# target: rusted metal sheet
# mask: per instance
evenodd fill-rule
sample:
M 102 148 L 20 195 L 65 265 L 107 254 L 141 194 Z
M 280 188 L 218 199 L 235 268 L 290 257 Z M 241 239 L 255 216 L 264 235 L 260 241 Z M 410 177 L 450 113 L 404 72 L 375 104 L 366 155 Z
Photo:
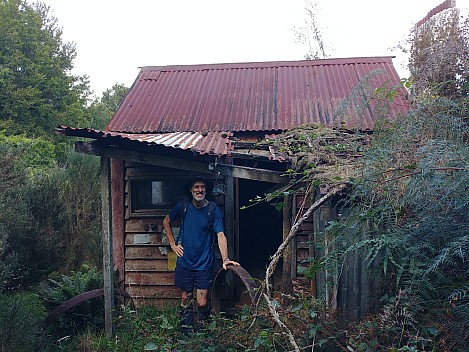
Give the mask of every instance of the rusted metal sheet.
M 358 118 L 353 111 L 346 111 L 349 118 L 345 121 L 334 121 L 333 113 L 341 101 L 349 94 L 359 81 L 375 70 L 382 70 L 382 74 L 375 75 L 370 81 L 374 89 L 385 83 L 398 84 L 400 79 L 392 63 L 392 57 L 371 57 L 369 58 L 357 58 L 250 63 L 149 67 L 142 68 L 133 86 L 106 129 L 112 131 L 139 133 L 196 132 L 249 131 L 274 131 L 285 130 L 307 123 L 319 123 L 329 126 L 340 126 L 343 122 L 350 128 L 360 125 L 364 129 L 372 129 L 374 117 L 369 109 L 364 111 L 364 116 Z M 406 110 L 406 102 L 398 98 L 390 113 L 391 118 Z
M 126 141 L 128 142 L 143 143 L 149 146 L 161 146 L 185 150 L 191 150 L 200 154 L 219 155 L 226 155 L 229 151 L 233 150 L 232 142 L 229 137 L 231 137 L 233 133 L 225 132 L 175 132 L 158 134 L 152 133 L 147 134 L 141 133 L 126 133 L 107 131 L 102 131 L 85 128 L 74 128 L 62 125 L 57 127 L 57 132 L 65 134 L 69 136 L 73 136 L 106 140 L 109 143 L 113 142 L 117 143 Z
M 258 280 L 254 279 L 250 273 L 245 270 L 242 266 L 228 265 L 226 271 L 222 267 L 215 276 L 213 284 L 212 301 L 219 301 L 221 297 L 220 296 L 220 289 L 224 276 L 227 272 L 227 270 L 231 271 L 240 278 L 246 289 L 253 304 L 256 304 L 260 297 L 260 285 Z M 217 306 L 219 305 L 219 302 L 212 302 Z
M 423 19 L 418 22 L 417 21 L 416 27 L 419 27 L 426 23 L 430 18 L 445 10 L 456 7 L 456 1 L 454 0 L 446 0 L 439 5 L 434 8 L 430 11 L 428 13 Z
M 104 293 L 104 289 L 96 289 L 94 290 L 85 292 L 78 295 L 68 300 L 59 306 L 54 309 L 47 317 L 45 321 L 47 325 L 48 324 L 52 323 L 57 320 L 59 316 L 66 312 L 68 310 L 74 307 L 79 304 L 91 299 L 99 297 L 103 297 Z M 115 290 L 114 293 L 115 296 L 122 296 L 130 299 L 129 293 L 119 290 Z

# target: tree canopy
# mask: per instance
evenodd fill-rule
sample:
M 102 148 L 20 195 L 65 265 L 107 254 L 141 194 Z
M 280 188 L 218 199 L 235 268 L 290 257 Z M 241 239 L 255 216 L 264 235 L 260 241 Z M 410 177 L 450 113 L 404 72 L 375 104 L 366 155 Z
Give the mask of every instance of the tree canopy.
M 30 5 L 25 1 L 19 0 L 1 0 L 0 5 L 0 129 L 5 129 L 7 134 L 13 134 L 24 133 L 31 136 L 49 135 L 58 124 L 70 121 L 82 112 L 85 101 L 88 97 L 89 93 L 87 78 L 72 75 L 73 61 L 76 55 L 75 44 L 62 41 L 62 30 L 58 27 L 57 20 L 50 14 L 49 7 L 41 3 Z

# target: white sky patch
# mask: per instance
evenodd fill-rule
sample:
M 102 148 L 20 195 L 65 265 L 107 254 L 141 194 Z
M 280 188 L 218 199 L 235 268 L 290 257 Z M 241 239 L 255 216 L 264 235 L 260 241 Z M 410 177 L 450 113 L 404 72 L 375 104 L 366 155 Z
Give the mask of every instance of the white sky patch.
M 92 89 L 99 95 L 117 82 L 130 87 L 142 66 L 156 66 L 189 64 L 303 60 L 306 48 L 295 42 L 294 28 L 303 26 L 306 14 L 304 0 L 238 0 L 234 1 L 216 0 L 135 0 L 131 1 L 115 0 L 43 0 L 49 5 L 63 30 L 63 40 L 76 42 L 75 73 L 89 75 Z M 407 77 L 407 57 L 398 50 L 392 50 L 399 42 L 407 38 L 413 25 L 425 16 L 431 9 L 440 4 L 444 0 L 396 0 L 392 1 L 360 0 L 317 0 L 318 8 L 317 19 L 323 31 L 323 38 L 329 48 L 330 58 L 395 55 L 394 64 L 401 77 Z M 456 0 L 462 14 L 467 14 L 468 0 Z

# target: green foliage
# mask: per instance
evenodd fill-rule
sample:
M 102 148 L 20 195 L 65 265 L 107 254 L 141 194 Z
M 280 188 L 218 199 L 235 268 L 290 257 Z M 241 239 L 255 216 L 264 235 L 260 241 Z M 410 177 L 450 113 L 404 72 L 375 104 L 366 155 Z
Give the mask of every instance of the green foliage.
M 102 262 L 101 227 L 101 192 L 99 180 L 100 170 L 100 166 L 99 159 L 93 156 L 75 153 L 71 152 L 58 181 L 60 185 L 60 198 L 65 207 L 65 226 L 66 232 L 63 234 L 66 239 L 68 248 L 66 262 L 68 268 L 75 268 L 81 265 L 85 261 L 100 267 Z
M 271 325 L 266 315 L 266 307 L 262 307 L 256 315 L 246 307 L 238 315 L 229 318 L 223 315 L 216 315 L 212 316 L 209 324 L 202 330 L 189 335 L 182 335 L 179 331 L 178 310 L 175 306 L 158 309 L 154 307 L 144 306 L 136 308 L 121 306 L 116 321 L 115 339 L 106 340 L 101 333 L 94 333 L 87 332 L 71 340 L 68 344 L 70 351 L 75 350 L 109 351 L 122 352 L 150 350 L 155 347 L 160 351 L 170 350 L 191 351 L 274 351 L 285 350 L 286 342 L 276 328 Z M 67 351 L 67 346 L 62 347 Z
M 415 101 L 434 96 L 441 96 L 449 98 L 457 98 L 467 97 L 469 90 L 469 18 L 461 16 L 458 8 L 454 7 L 429 18 L 423 25 L 414 28 L 407 41 L 410 53 L 409 66 L 413 84 L 410 90 Z
M 21 267 L 18 260 L 18 256 L 16 252 L 10 251 L 9 244 L 7 241 L 8 237 L 7 233 L 2 224 L 0 224 L 0 295 L 7 289 L 11 288 L 15 286 L 15 282 L 20 278 L 21 272 Z
M 0 131 L 0 144 L 14 153 L 22 157 L 17 160 L 17 167 L 23 169 L 28 169 L 32 171 L 35 169 L 40 169 L 52 167 L 55 165 L 57 159 L 56 144 L 43 138 L 29 138 L 23 135 L 6 135 L 4 131 Z
M 31 352 L 36 350 L 41 332 L 43 320 L 45 316 L 45 310 L 39 299 L 36 295 L 29 293 L 19 293 L 11 295 L 0 294 L 0 351 L 18 351 Z
M 405 118 L 399 120 L 385 129 L 377 130 L 371 147 L 365 156 L 362 180 L 357 180 L 349 200 L 351 208 L 349 216 L 345 219 L 332 223 L 329 228 L 337 237 L 335 254 L 343 257 L 359 249 L 365 250 L 370 268 L 378 269 L 387 279 L 386 291 L 390 296 L 399 295 L 398 305 L 393 308 L 396 313 L 391 314 L 392 309 L 385 309 L 380 318 L 388 317 L 383 329 L 388 329 L 388 337 L 395 336 L 389 343 L 398 348 L 411 345 L 415 335 L 433 342 L 436 336 L 429 333 L 434 329 L 440 332 L 438 341 L 455 349 L 466 343 L 468 336 L 461 332 L 468 329 L 469 317 L 464 309 L 469 301 L 466 295 L 469 276 L 466 263 L 469 258 L 469 235 L 466 227 L 469 222 L 469 153 L 466 140 L 469 130 L 467 119 L 469 105 L 466 98 L 459 101 L 440 98 L 423 102 Z M 458 298 L 452 307 L 448 305 L 455 291 Z M 426 346 L 432 342 L 419 340 L 417 344 Z M 400 319 L 405 317 L 408 322 L 403 326 Z M 454 319 L 457 313 L 463 319 Z M 404 297 L 408 303 L 402 304 Z
M 50 272 L 78 268 L 85 260 L 99 265 L 101 261 L 100 244 L 100 215 L 99 160 L 91 157 L 69 152 L 67 159 L 61 167 L 53 160 L 53 143 L 40 139 L 30 139 L 20 136 L 2 136 L 0 146 L 1 175 L 2 179 L 0 187 L 0 226 L 5 244 L 2 258 L 12 260 L 11 264 L 15 263 L 15 274 L 11 271 L 14 267 L 6 266 L 16 284 L 28 285 L 39 280 Z M 14 282 L 9 280 L 8 288 Z M 20 267 L 22 282 L 19 274 Z
M 95 266 L 84 264 L 76 271 L 72 271 L 67 275 L 56 272 L 50 274 L 48 279 L 40 283 L 37 290 L 49 311 L 51 311 L 68 300 L 82 293 L 101 288 L 103 280 L 102 274 Z M 102 298 L 96 298 L 81 303 L 59 317 L 59 321 L 55 323 L 52 330 L 56 336 L 63 336 L 69 334 L 76 334 L 84 331 L 92 326 L 100 328 L 103 328 L 104 313 L 103 311 L 104 303 Z
M 104 129 L 119 106 L 127 93 L 128 88 L 121 84 L 115 84 L 110 88 L 105 91 L 100 98 L 96 98 L 87 108 L 86 113 L 87 120 L 83 121 L 77 121 L 77 127 L 84 127 L 98 129 Z
M 0 129 L 6 129 L 7 134 L 25 134 L 29 136 L 49 136 L 55 127 L 60 123 L 65 123 L 78 112 L 82 111 L 87 98 L 87 85 L 83 83 L 83 78 L 72 76 L 70 72 L 73 66 L 72 62 L 76 56 L 74 44 L 62 42 L 62 32 L 57 23 L 56 19 L 50 16 L 49 9 L 46 5 L 38 2 L 31 6 L 26 1 L 16 0 L 7 0 L 0 2 Z
M 85 292 L 102 287 L 102 273 L 97 270 L 97 268 L 88 264 L 82 264 L 78 271 L 72 271 L 66 275 L 58 273 L 51 273 L 48 280 L 40 284 L 39 289 L 40 295 L 42 299 L 52 306 L 57 306 L 78 295 Z

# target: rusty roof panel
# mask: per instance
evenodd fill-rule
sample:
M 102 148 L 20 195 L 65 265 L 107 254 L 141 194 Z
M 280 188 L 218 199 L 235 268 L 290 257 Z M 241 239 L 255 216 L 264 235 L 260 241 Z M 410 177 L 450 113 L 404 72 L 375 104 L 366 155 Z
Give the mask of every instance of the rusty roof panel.
M 74 128 L 66 126 L 58 126 L 56 130 L 60 133 L 70 136 L 74 136 L 86 138 L 98 139 L 113 139 L 114 143 L 119 144 L 119 141 L 135 141 L 152 145 L 157 145 L 185 150 L 191 150 L 200 154 L 207 154 L 220 156 L 228 154 L 233 148 L 230 138 L 233 134 L 226 132 L 211 132 L 204 134 L 197 132 L 180 132 L 156 134 L 133 134 L 109 131 L 102 131 L 84 128 Z
M 359 82 L 378 69 L 382 73 L 373 75 L 369 80 L 373 89 L 386 83 L 394 85 L 399 83 L 399 77 L 393 65 L 391 57 L 334 59 L 285 62 L 276 62 L 150 67 L 142 68 L 133 86 L 106 129 L 112 131 L 139 133 L 198 132 L 219 131 L 272 131 L 287 130 L 302 124 L 317 123 L 332 127 L 345 125 L 350 128 L 372 129 L 375 117 L 369 108 L 360 112 L 347 108 L 341 116 L 334 118 L 334 113 L 343 99 L 349 95 Z M 391 119 L 407 109 L 405 99 L 398 98 L 398 105 L 394 105 L 390 113 Z

